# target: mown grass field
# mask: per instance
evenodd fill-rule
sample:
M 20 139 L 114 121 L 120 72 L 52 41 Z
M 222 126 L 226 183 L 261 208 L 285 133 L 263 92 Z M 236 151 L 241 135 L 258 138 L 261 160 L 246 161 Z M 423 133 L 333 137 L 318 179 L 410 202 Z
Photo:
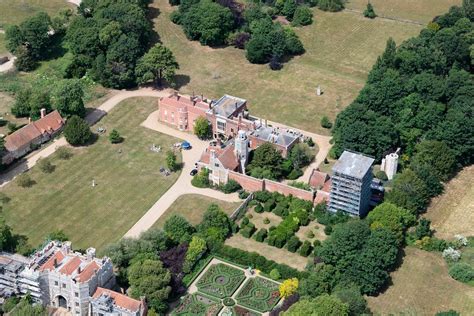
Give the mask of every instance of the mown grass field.
M 462 315 L 471 315 L 474 308 L 474 288 L 453 279 L 448 275 L 448 268 L 446 263 L 440 254 L 432 253 L 421 250 L 411 247 L 407 247 L 405 256 L 402 264 L 396 271 L 391 274 L 393 284 L 383 293 L 376 297 L 368 297 L 367 300 L 372 313 L 383 315 L 433 315 L 437 312 L 453 309 L 457 311 Z
M 388 38 L 393 37 L 397 43 L 419 33 L 422 26 L 385 20 L 369 20 L 356 13 L 348 12 L 328 13 L 314 9 L 314 24 L 296 30 L 306 49 L 306 53 L 289 61 L 280 71 L 271 71 L 267 65 L 253 65 L 246 60 L 244 51 L 231 47 L 213 49 L 187 40 L 180 26 L 173 24 L 168 17 L 175 8 L 171 7 L 166 0 L 156 0 L 152 5 L 161 12 L 154 20 L 155 28 L 164 44 L 172 50 L 180 66 L 179 86 L 183 92 L 201 94 L 216 98 L 226 93 L 248 99 L 251 111 L 256 115 L 315 132 L 329 133 L 320 127 L 320 118 L 325 114 L 332 119 L 355 98 L 365 81 L 367 75 L 378 55 L 382 53 Z M 319 84 L 325 93 L 317 98 L 315 91 Z
M 371 5 L 372 4 L 377 15 L 390 18 L 409 20 L 425 24 L 431 21 L 434 17 L 442 14 L 448 11 L 451 6 L 462 4 L 462 0 L 385 0 L 370 0 Z M 348 0 L 346 4 L 346 8 L 353 9 L 361 11 L 365 10 L 367 4 L 367 0 Z
M 53 16 L 65 8 L 74 8 L 74 6 L 65 0 L 0 0 L 0 28 L 10 24 L 16 24 L 20 23 L 29 17 L 41 11 L 47 12 L 51 16 Z
M 2 55 L 8 53 L 7 49 L 6 48 L 5 34 L 4 33 L 0 33 L 0 55 Z
M 240 203 L 227 202 L 200 195 L 192 194 L 187 194 L 178 198 L 154 224 L 153 227 L 158 228 L 163 228 L 166 220 L 175 214 L 181 215 L 189 221 L 192 225 L 196 225 L 200 223 L 203 217 L 203 215 L 211 203 L 217 204 L 226 214 L 230 215 L 240 204 Z
M 474 218 L 473 214 L 474 206 L 474 187 L 473 183 L 474 173 L 474 166 L 470 166 L 465 168 L 454 178 L 445 185 L 445 192 L 438 197 L 433 199 L 430 206 L 424 216 L 432 221 L 432 226 L 435 230 L 435 235 L 440 238 L 447 239 L 453 239 L 455 234 L 460 234 L 466 236 L 474 236 Z
M 56 157 L 52 158 L 57 170 L 50 174 L 44 174 L 35 166 L 28 173 L 36 183 L 30 188 L 21 188 L 13 181 L 0 190 L 12 199 L 3 210 L 7 223 L 12 226 L 14 232 L 28 236 L 31 244 L 37 246 L 49 232 L 58 229 L 63 229 L 72 242 L 75 248 L 86 248 L 92 246 L 101 249 L 108 243 L 115 241 L 124 235 L 176 180 L 179 174 L 175 173 L 168 177 L 161 175 L 159 171 L 160 166 L 166 166 L 165 153 L 155 153 L 148 149 L 153 143 L 167 149 L 178 140 L 139 126 L 142 121 L 152 112 L 156 110 L 156 98 L 134 98 L 123 102 L 93 128 L 104 126 L 109 132 L 115 127 L 126 140 L 121 144 L 111 145 L 106 135 L 100 136 L 96 143 L 88 147 L 74 149 L 74 156 L 69 160 L 60 160 Z M 92 179 L 96 179 L 97 187 L 92 187 Z

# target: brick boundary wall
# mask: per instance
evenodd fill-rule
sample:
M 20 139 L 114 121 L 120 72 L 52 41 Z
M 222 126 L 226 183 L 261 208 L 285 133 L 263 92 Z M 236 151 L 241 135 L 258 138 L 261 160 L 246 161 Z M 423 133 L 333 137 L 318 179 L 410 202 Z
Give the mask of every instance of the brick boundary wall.
M 314 198 L 314 194 L 313 192 L 290 186 L 286 184 L 277 182 L 271 180 L 265 179 L 264 182 L 264 189 L 270 192 L 277 192 L 286 196 L 291 195 L 301 199 L 313 202 Z
M 261 191 L 264 190 L 264 180 L 255 178 L 253 177 L 242 174 L 232 171 L 228 170 L 228 179 L 230 179 L 234 180 L 240 184 L 244 190 L 251 192 Z
M 232 171 L 228 170 L 228 179 L 234 180 L 240 184 L 244 190 L 251 192 L 266 190 L 270 192 L 277 192 L 286 196 L 291 195 L 301 199 L 313 202 L 314 200 L 314 192 L 301 189 L 287 185 L 288 184 L 281 183 L 266 179 L 259 179 Z

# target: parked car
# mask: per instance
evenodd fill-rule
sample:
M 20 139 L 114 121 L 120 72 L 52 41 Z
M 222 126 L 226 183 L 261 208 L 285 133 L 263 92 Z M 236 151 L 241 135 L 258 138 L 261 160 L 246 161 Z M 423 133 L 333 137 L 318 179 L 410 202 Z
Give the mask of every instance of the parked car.
M 191 176 L 195 176 L 198 172 L 198 170 L 196 169 L 192 169 L 190 173 Z

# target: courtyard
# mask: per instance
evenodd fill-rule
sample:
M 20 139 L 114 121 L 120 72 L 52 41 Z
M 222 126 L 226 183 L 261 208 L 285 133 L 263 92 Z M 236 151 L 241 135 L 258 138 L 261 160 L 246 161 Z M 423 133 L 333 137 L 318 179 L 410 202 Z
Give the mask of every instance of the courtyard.
M 170 315 L 195 315 L 199 314 L 212 315 L 261 315 L 267 313 L 273 309 L 280 300 L 278 283 L 260 275 L 257 271 L 242 268 L 214 257 L 191 285 L 186 296 L 182 298 L 179 304 Z

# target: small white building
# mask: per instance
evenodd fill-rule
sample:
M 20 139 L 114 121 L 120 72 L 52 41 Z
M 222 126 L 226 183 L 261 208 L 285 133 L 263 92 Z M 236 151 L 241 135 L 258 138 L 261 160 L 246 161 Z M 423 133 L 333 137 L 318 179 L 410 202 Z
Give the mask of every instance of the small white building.
M 384 159 L 382 159 L 381 166 L 381 171 L 383 171 L 386 173 L 388 180 L 392 180 L 397 172 L 399 155 L 397 154 L 398 150 L 397 152 L 386 155 Z

